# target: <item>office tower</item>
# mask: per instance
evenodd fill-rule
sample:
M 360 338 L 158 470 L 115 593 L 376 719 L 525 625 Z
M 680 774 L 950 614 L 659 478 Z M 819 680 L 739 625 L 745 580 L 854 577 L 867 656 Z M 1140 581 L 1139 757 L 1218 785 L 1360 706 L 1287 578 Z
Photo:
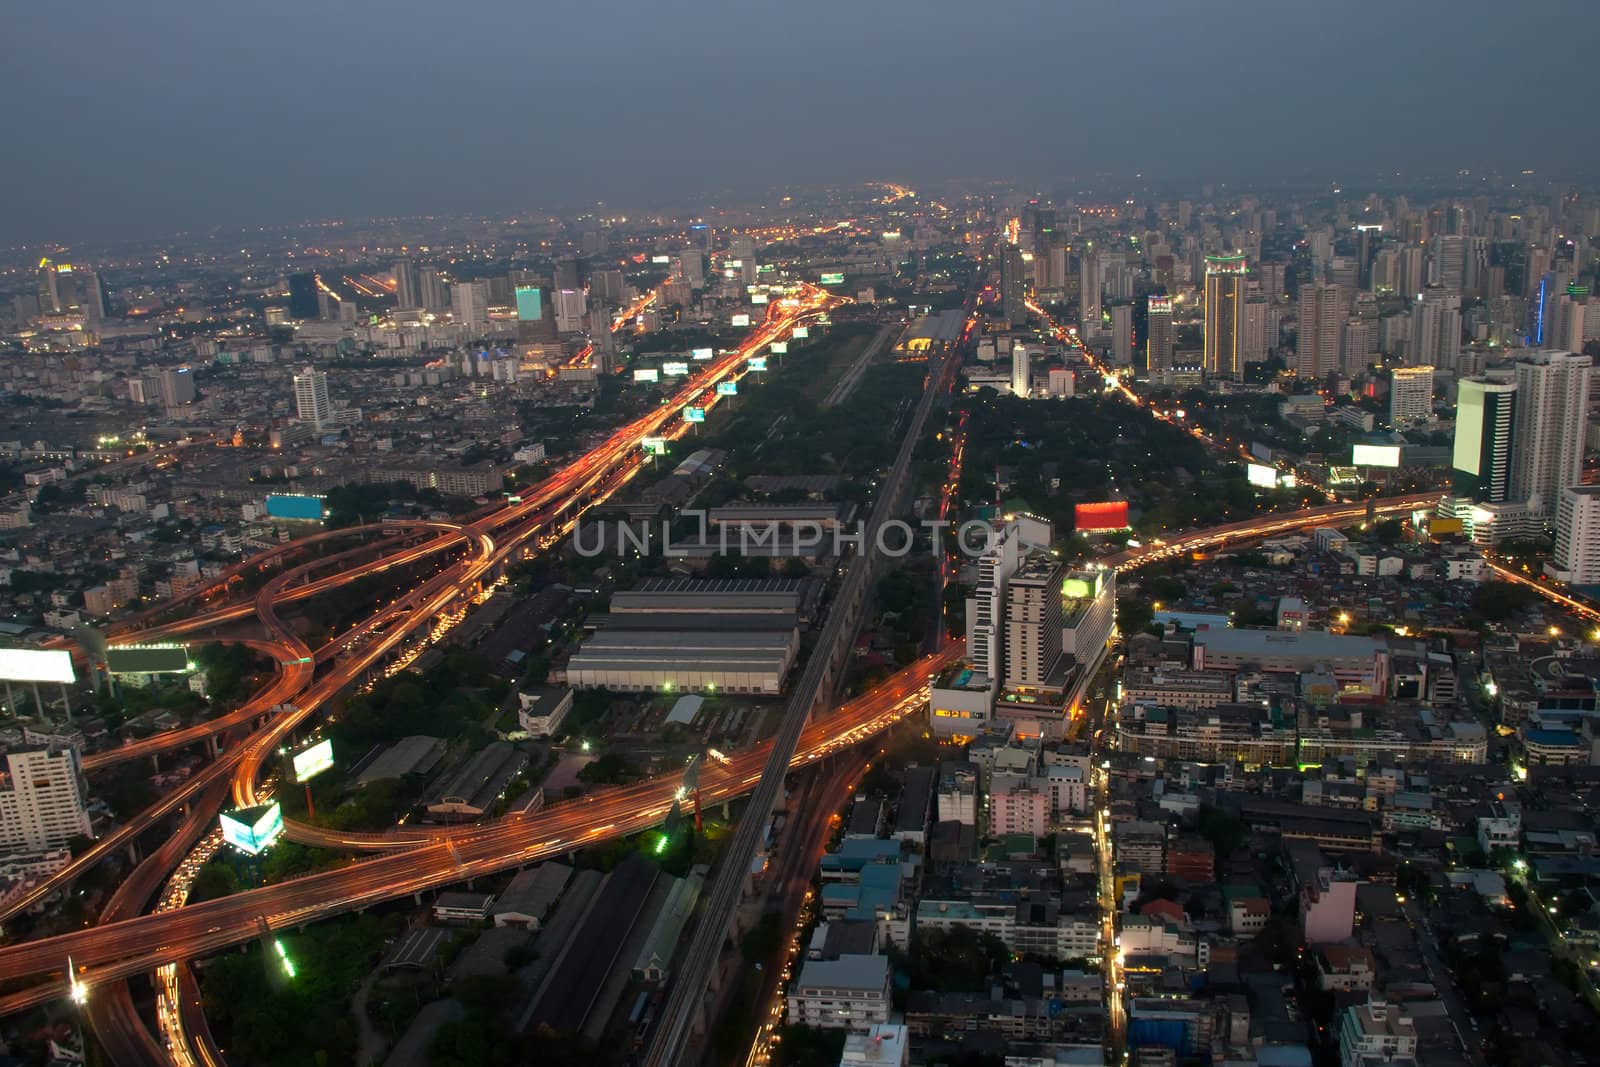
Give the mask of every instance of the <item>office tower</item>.
M 1036 262 L 1036 272 L 1041 276 L 1037 288 L 1059 294 L 1067 286 L 1067 248 L 1063 245 L 1052 242 L 1043 251 Z
M 1535 300 L 1550 269 L 1552 260 L 1551 251 L 1547 248 L 1534 245 L 1529 247 L 1525 259 L 1523 296 L 1531 301 Z
M 1433 238 L 1429 260 L 1429 284 L 1458 292 L 1463 288 L 1465 272 L 1465 237 L 1441 234 Z
M 1080 333 L 1087 335 L 1099 334 L 1102 322 L 1101 304 L 1103 292 L 1103 267 L 1099 255 L 1091 250 L 1080 256 L 1079 280 Z
M 1164 296 L 1150 296 L 1148 302 L 1147 345 L 1146 352 L 1148 373 L 1152 378 L 1172 368 L 1174 340 L 1172 308 L 1171 298 Z
M 332 410 L 329 397 L 326 373 L 317 371 L 309 365 L 293 376 L 297 417 L 298 421 L 319 430 L 332 423 Z
M 315 274 L 311 272 L 297 272 L 289 274 L 287 279 L 289 294 L 289 314 L 291 319 L 299 321 L 311 321 L 320 318 L 319 289 Z
M 742 261 L 755 261 L 757 253 L 755 240 L 750 234 L 736 234 L 729 237 L 729 254 L 731 258 L 738 259 Z
M 418 271 L 418 298 L 422 309 L 430 311 L 440 311 L 449 307 L 445 283 L 436 268 L 424 267 Z
M 80 281 L 80 297 L 87 322 L 91 324 L 97 324 L 103 321 L 109 313 L 109 308 L 101 278 L 96 271 L 82 271 Z
M 14 746 L 5 754 L 6 773 L 0 776 L 0 852 L 43 850 L 62 847 L 77 838 L 90 836 L 93 831 L 86 804 L 87 792 L 77 750 L 67 745 Z
M 64 307 L 58 283 L 58 272 L 55 264 L 47 258 L 42 258 L 37 268 L 35 278 L 35 290 L 38 314 L 44 316 L 60 314 Z
M 1001 297 L 1001 313 L 1008 323 L 1016 325 L 1026 322 L 1027 312 L 1025 306 L 1026 292 L 1025 287 L 1024 266 L 1021 250 L 1016 246 L 1005 242 L 1000 251 Z
M 1131 304 L 1122 303 L 1113 306 L 1111 310 L 1112 322 L 1112 365 L 1119 368 L 1132 368 L 1132 313 L 1133 309 Z
M 1270 306 L 1264 297 L 1252 296 L 1247 298 L 1244 304 L 1240 340 L 1241 359 L 1245 364 L 1262 361 L 1268 358 L 1268 325 Z
M 583 328 L 583 323 L 587 308 L 586 294 L 580 289 L 561 289 L 556 292 L 555 320 L 557 332 L 563 334 L 580 332 Z
M 1247 264 L 1243 256 L 1206 256 L 1205 261 L 1204 320 L 1204 372 L 1213 377 L 1241 378 L 1245 370 L 1239 346 Z
M 1014 396 L 1026 399 L 1030 397 L 1032 392 L 1031 351 L 1025 344 L 1014 344 L 1012 348 L 1012 367 L 1011 390 Z
M 403 310 L 414 309 L 420 306 L 420 299 L 415 268 L 411 260 L 400 260 L 393 263 L 392 272 L 396 288 L 397 308 Z
M 1548 331 L 1550 347 L 1570 352 L 1582 352 L 1584 345 L 1586 307 L 1588 289 L 1575 283 L 1567 286 L 1566 290 L 1555 303 L 1553 311 L 1547 317 L 1550 324 Z
M 1429 288 L 1413 301 L 1406 364 L 1411 365 L 1434 365 L 1453 370 L 1459 360 L 1461 329 L 1460 295 L 1440 288 Z
M 1469 378 L 1459 382 L 1457 412 L 1452 461 L 1452 493 L 1482 503 L 1506 503 L 1510 498 L 1513 437 L 1517 416 L 1515 405 L 1517 388 L 1516 384 L 1481 378 Z
M 172 408 L 191 403 L 196 399 L 196 389 L 191 369 L 186 366 L 176 368 L 166 368 L 161 371 L 159 389 L 163 405 L 168 408 Z
M 1400 292 L 1399 267 L 1399 254 L 1395 248 L 1387 247 L 1378 250 L 1373 258 L 1369 274 L 1368 288 L 1375 294 Z
M 1556 536 L 1551 569 L 1559 580 L 1583 586 L 1600 584 L 1600 485 L 1579 485 L 1562 487 L 1556 513 Z
M 1513 499 L 1527 502 L 1531 509 L 1552 516 L 1562 488 L 1580 484 L 1587 426 L 1587 408 L 1592 360 L 1588 355 L 1542 350 L 1519 359 L 1515 365 L 1516 413 L 1510 493 Z
M 677 257 L 678 265 L 677 277 L 690 285 L 691 289 L 704 289 L 706 282 L 706 258 L 704 252 L 694 249 L 686 249 Z
M 1434 382 L 1434 368 L 1429 366 L 1395 368 L 1391 375 L 1389 402 L 1389 418 L 1391 426 L 1395 427 L 1428 421 L 1432 414 L 1432 398 Z
M 988 550 L 978 559 L 978 577 L 973 596 L 966 601 L 967 658 L 974 670 L 994 681 L 1000 680 L 1002 667 L 1001 648 L 1005 599 L 1008 582 L 1021 562 L 1022 544 L 1015 527 L 1009 526 L 996 531 Z
M 562 289 L 571 289 L 575 290 L 581 288 L 581 272 L 579 260 L 574 257 L 564 257 L 556 262 L 554 268 L 554 288 L 558 291 Z
M 483 325 L 487 316 L 487 291 L 482 282 L 469 282 L 457 281 L 450 286 L 451 309 L 455 322 L 473 328 Z
M 1340 330 L 1339 369 L 1341 373 L 1352 374 L 1365 369 L 1368 363 L 1368 355 L 1372 348 L 1372 325 L 1364 319 L 1347 319 Z
M 1401 247 L 1397 253 L 1398 274 L 1397 279 L 1398 285 L 1397 292 L 1409 298 L 1421 293 L 1426 286 L 1424 251 L 1420 245 L 1409 244 Z
M 626 287 L 622 271 L 615 269 L 593 271 L 590 276 L 589 293 L 594 299 L 609 306 L 618 307 L 626 303 Z
M 1062 658 L 1062 565 L 1048 554 L 1036 554 L 1029 557 L 1010 578 L 1006 590 L 1004 653 L 1005 662 L 1004 687 L 1012 690 L 1044 687 L 1049 683 Z
M 1338 286 L 1317 282 L 1300 286 L 1298 306 L 1299 319 L 1296 362 L 1297 376 L 1320 380 L 1339 368 L 1339 352 L 1340 330 L 1346 320 Z

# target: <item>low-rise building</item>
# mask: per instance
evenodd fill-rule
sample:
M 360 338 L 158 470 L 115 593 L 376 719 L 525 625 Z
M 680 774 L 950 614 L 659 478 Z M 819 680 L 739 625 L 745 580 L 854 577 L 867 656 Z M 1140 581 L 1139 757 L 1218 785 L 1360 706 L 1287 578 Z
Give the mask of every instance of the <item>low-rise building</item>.
M 883 955 L 844 955 L 834 960 L 806 960 L 787 993 L 788 1023 L 830 1029 L 865 1030 L 874 1024 L 887 1024 L 891 1005 L 889 960 Z

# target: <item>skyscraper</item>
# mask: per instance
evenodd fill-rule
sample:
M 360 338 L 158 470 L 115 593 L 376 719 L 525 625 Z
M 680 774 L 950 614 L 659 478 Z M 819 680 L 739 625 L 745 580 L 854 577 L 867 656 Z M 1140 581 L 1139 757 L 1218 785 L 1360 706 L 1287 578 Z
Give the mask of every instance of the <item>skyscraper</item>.
M 560 289 L 555 295 L 555 322 L 558 333 L 575 333 L 583 330 L 583 321 L 587 308 L 586 293 L 580 289 Z
M 974 670 L 986 676 L 993 682 L 1000 679 L 1003 666 L 1001 651 L 1006 590 L 1008 582 L 1020 564 L 1023 548 L 1016 526 L 1008 526 L 996 532 L 988 550 L 978 559 L 978 577 L 973 596 L 966 601 L 967 657 Z
M 487 297 L 486 288 L 482 282 L 457 281 L 450 286 L 450 294 L 452 314 L 456 323 L 475 328 L 482 325 L 486 321 L 487 311 Z
M 1452 493 L 1482 503 L 1505 503 L 1510 499 L 1513 434 L 1516 421 L 1515 404 L 1517 388 L 1516 384 L 1481 378 L 1471 378 L 1460 381 L 1453 449 Z
M 422 267 L 418 272 L 418 297 L 421 308 L 430 311 L 441 311 L 449 306 L 444 282 L 437 270 L 431 267 Z
M 1173 357 L 1173 323 L 1171 298 L 1164 296 L 1150 296 L 1148 302 L 1147 345 L 1146 352 L 1148 373 L 1152 379 L 1158 375 L 1171 369 Z
M 1418 295 L 1412 304 L 1410 338 L 1406 348 L 1406 363 L 1410 365 L 1433 365 L 1453 370 L 1459 361 L 1461 329 L 1461 295 L 1434 286 Z
M 315 274 L 311 272 L 298 272 L 289 274 L 287 280 L 289 292 L 289 318 L 299 321 L 310 321 L 318 319 L 320 310 L 319 293 Z
M 1297 345 L 1296 372 L 1299 377 L 1321 379 L 1338 369 L 1340 333 L 1345 317 L 1339 287 L 1321 282 L 1301 285 L 1299 296 L 1299 321 Z
M 1112 365 L 1119 368 L 1132 368 L 1132 304 L 1120 303 L 1111 308 L 1112 322 Z
M 1021 251 L 1017 246 L 1005 242 L 1000 252 L 1001 295 L 1001 315 L 1012 325 L 1020 324 L 1026 321 L 1024 264 Z
M 297 417 L 299 421 L 319 430 L 332 423 L 332 410 L 329 397 L 326 373 L 317 371 L 309 365 L 293 376 Z
M 1245 367 L 1241 357 L 1240 340 L 1247 265 L 1244 256 L 1206 256 L 1205 261 L 1204 320 L 1204 372 L 1210 376 L 1241 378 Z
M 1006 590 L 1004 653 L 1005 661 L 1004 686 L 1008 689 L 1042 688 L 1048 684 L 1062 657 L 1062 565 L 1047 554 L 1040 553 L 1029 557 L 1011 577 Z
M 397 308 L 403 310 L 419 308 L 420 298 L 414 266 L 410 260 L 400 260 L 393 263 L 392 272 L 396 288 Z
M 1553 516 L 1562 489 L 1581 483 L 1587 421 L 1587 408 L 1592 360 L 1588 355 L 1551 351 L 1530 352 L 1516 362 L 1516 419 L 1510 492 L 1513 499 L 1527 501 L 1531 509 Z
M 1090 249 L 1080 257 L 1079 281 L 1080 332 L 1086 335 L 1099 334 L 1102 322 L 1102 302 L 1104 281 L 1102 264 L 1098 254 Z

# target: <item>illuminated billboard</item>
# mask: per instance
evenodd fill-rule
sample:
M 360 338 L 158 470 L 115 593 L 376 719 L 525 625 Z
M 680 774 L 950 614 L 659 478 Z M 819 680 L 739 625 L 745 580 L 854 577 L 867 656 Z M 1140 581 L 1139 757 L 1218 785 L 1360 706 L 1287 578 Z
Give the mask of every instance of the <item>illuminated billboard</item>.
M 671 255 L 653 255 L 650 263 L 660 265 L 671 265 Z
M 668 377 L 681 377 L 686 376 L 689 372 L 689 364 L 685 361 L 669 361 L 663 363 L 661 369 L 661 374 Z
M 1396 468 L 1400 467 L 1400 446 L 1387 445 L 1383 446 L 1357 444 L 1352 447 L 1352 465 L 1359 466 Z
M 754 305 L 760 305 L 769 303 L 769 298 L 767 294 L 763 293 L 755 293 L 750 296 L 750 303 Z
M 738 394 L 738 382 L 730 380 L 717 383 L 716 390 L 717 395 L 722 396 L 734 396 Z
M 686 407 L 684 410 L 684 421 L 692 423 L 703 423 L 706 418 L 706 413 L 704 407 Z
M 646 455 L 663 456 L 667 454 L 667 439 L 662 436 L 646 436 L 641 439 L 641 447 Z
M 324 517 L 324 502 L 322 497 L 302 495 L 280 494 L 271 494 L 266 497 L 266 512 L 269 517 L 289 520 L 310 521 L 321 521 Z
M 708 346 L 703 348 L 696 348 L 691 351 L 691 358 L 696 361 L 701 361 L 713 359 L 714 354 L 714 350 Z
M 788 351 L 788 343 L 780 341 L 774 342 L 770 345 L 770 352 L 773 354 L 786 354 Z
M 180 644 L 153 644 L 116 647 L 107 647 L 106 652 L 107 670 L 115 675 L 130 674 L 187 673 L 192 669 L 185 647 Z
M 1110 501 L 1075 505 L 1075 529 L 1082 531 L 1096 531 L 1117 530 L 1127 528 L 1129 524 L 1129 504 L 1125 501 Z
M 219 820 L 225 842 L 248 855 L 258 855 L 273 844 L 283 834 L 284 826 L 280 803 L 272 803 L 220 813 Z
M 820 274 L 819 280 L 820 284 L 825 286 L 832 285 L 842 285 L 844 281 L 844 274 L 841 272 L 825 272 Z
M 1247 480 L 1251 485 L 1268 489 L 1276 488 L 1278 479 L 1278 471 L 1273 467 L 1250 462 L 1247 466 Z
M 515 301 L 518 320 L 525 322 L 540 321 L 543 315 L 542 300 L 542 289 L 538 286 L 518 286 L 515 290 Z
M 791 339 L 805 339 L 809 337 L 809 327 L 805 326 L 795 326 L 791 332 Z
M 660 371 L 654 368 L 641 368 L 633 370 L 633 379 L 635 383 L 654 382 L 658 382 L 660 378 Z
M 323 739 L 295 754 L 292 759 L 293 778 L 298 783 L 303 783 L 332 767 L 334 763 L 331 739 Z
M 763 356 L 752 356 L 747 362 L 748 370 L 755 372 L 766 371 L 768 368 L 767 357 Z
M 64 650 L 0 649 L 0 680 L 23 682 L 37 682 L 71 684 L 76 680 L 70 653 Z
M 746 313 L 739 313 L 731 316 L 730 322 L 733 327 L 748 327 L 751 323 L 751 316 Z

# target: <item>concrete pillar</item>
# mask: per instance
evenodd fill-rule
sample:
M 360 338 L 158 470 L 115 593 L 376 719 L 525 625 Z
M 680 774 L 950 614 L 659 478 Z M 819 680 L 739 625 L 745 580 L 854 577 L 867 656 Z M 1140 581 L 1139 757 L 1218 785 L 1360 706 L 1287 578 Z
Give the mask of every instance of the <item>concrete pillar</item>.
M 151 760 L 153 773 L 160 774 L 159 753 L 153 753 L 150 758 Z
M 136 866 L 140 863 L 142 859 L 137 840 L 136 839 L 129 842 L 127 849 L 127 854 L 130 864 Z

